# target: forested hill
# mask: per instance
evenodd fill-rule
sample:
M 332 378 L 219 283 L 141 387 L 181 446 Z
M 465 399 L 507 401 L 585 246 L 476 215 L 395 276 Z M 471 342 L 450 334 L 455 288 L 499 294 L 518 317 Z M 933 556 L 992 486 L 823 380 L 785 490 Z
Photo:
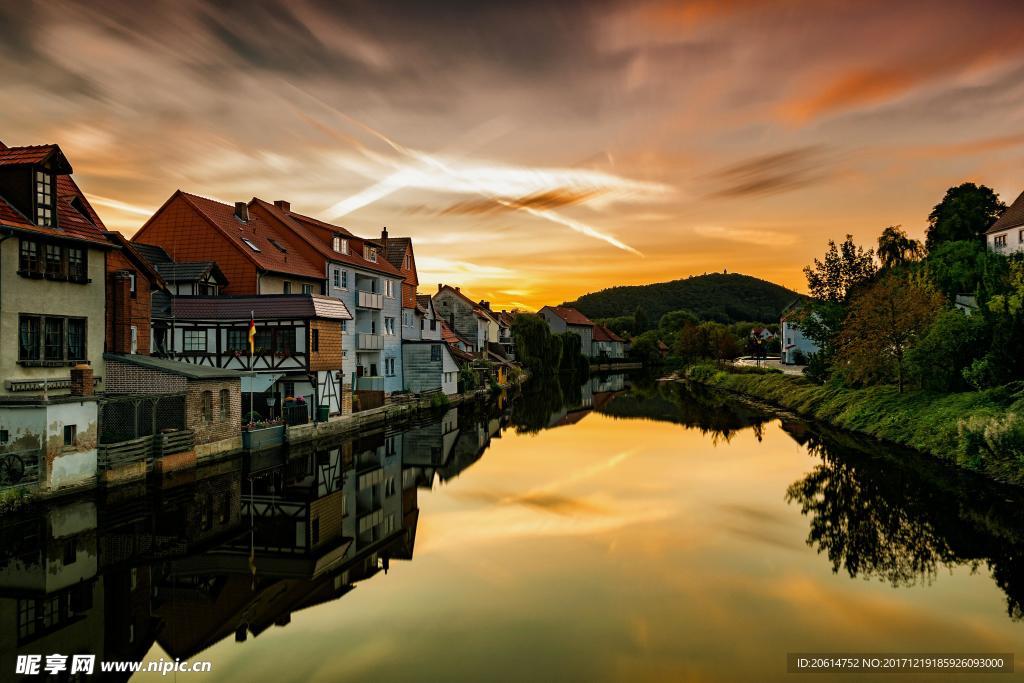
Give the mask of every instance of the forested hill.
M 619 286 L 584 295 L 563 305 L 577 309 L 590 318 L 609 318 L 632 315 L 641 304 L 647 318 L 654 324 L 666 312 L 684 309 L 691 311 L 702 319 L 726 322 L 744 321 L 765 322 L 778 322 L 781 311 L 801 295 L 780 285 L 749 276 L 738 274 L 714 273 L 667 282 L 634 286 Z

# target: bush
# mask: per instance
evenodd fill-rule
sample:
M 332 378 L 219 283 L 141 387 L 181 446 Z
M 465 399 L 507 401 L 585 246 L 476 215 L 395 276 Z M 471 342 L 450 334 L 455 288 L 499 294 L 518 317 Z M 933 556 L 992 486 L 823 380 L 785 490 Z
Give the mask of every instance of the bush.
M 430 403 L 431 409 L 445 409 L 449 407 L 450 403 L 448 396 L 443 393 L 437 393 L 432 395 Z

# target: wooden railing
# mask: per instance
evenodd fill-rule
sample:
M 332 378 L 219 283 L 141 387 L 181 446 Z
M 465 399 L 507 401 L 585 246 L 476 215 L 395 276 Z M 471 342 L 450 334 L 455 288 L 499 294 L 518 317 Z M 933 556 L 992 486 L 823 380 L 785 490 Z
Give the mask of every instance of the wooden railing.
M 145 462 L 149 468 L 154 458 L 189 451 L 194 447 L 195 438 L 193 430 L 178 430 L 171 432 L 165 432 L 150 436 L 145 436 L 112 444 L 101 444 L 98 448 L 98 466 L 102 471 L 134 463 Z

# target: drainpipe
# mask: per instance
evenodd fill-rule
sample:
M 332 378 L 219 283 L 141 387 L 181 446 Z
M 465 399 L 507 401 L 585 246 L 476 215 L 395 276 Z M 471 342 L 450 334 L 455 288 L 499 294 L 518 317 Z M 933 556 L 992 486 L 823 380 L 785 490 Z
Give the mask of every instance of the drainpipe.
M 10 233 L 3 233 L 0 237 L 0 284 L 3 281 L 2 268 L 2 243 L 14 235 Z M 2 283 L 0 285 L 0 301 L 2 301 Z M 0 327 L 2 327 L 2 319 L 0 319 Z M 21 343 L 16 340 L 16 343 Z

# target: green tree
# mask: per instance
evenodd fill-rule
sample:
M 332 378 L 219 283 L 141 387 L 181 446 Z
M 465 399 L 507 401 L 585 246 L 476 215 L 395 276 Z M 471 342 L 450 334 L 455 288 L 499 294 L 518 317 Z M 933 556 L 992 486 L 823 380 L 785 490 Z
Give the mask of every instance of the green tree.
M 555 370 L 559 367 L 561 345 L 559 341 L 552 336 L 548 325 L 541 317 L 531 314 L 518 314 L 512 319 L 511 330 L 515 344 L 517 360 L 533 374 L 537 375 Z
M 928 217 L 928 227 L 926 233 L 926 247 L 929 252 L 942 243 L 961 240 L 971 240 L 980 239 L 988 228 L 994 223 L 1006 208 L 995 192 L 986 186 L 968 182 L 948 189 L 942 201 L 935 206 Z
M 943 302 L 941 295 L 926 282 L 903 278 L 888 274 L 858 293 L 851 302 L 848 315 L 836 340 L 837 364 L 844 376 L 856 382 L 868 384 L 880 383 L 895 379 L 900 393 L 904 388 L 906 355 L 929 326 L 942 308 Z
M 664 314 L 659 321 L 658 326 L 658 330 L 663 339 L 673 337 L 688 323 L 695 324 L 699 323 L 699 318 L 691 312 L 687 310 L 670 311 Z
M 633 338 L 631 342 L 631 356 L 640 361 L 648 365 L 656 365 L 661 364 L 662 360 L 658 345 L 659 335 L 656 330 L 650 330 Z
M 878 239 L 877 255 L 883 269 L 891 269 L 920 259 L 924 251 L 920 242 L 907 236 L 906 232 L 902 230 L 900 225 L 886 227 Z
M 980 240 L 962 240 L 939 244 L 929 253 L 924 266 L 927 276 L 951 302 L 957 294 L 972 294 L 978 297 L 979 303 L 987 301 L 992 294 L 1001 291 L 1008 276 L 1008 259 L 992 252 Z
M 907 352 L 908 376 L 913 378 L 924 389 L 946 392 L 959 391 L 969 388 L 964 376 L 965 370 L 984 353 L 990 342 L 988 329 L 983 316 L 976 313 L 969 316 L 957 309 L 946 309 L 940 313 L 922 335 L 916 345 Z
M 854 243 L 851 235 L 847 235 L 841 245 L 837 245 L 833 240 L 829 240 L 827 250 L 822 260 L 815 258 L 813 266 L 804 267 L 804 271 L 810 293 L 814 298 L 831 303 L 844 303 L 852 292 L 858 287 L 870 281 L 876 273 L 873 250 L 865 250 Z
M 643 304 L 639 304 L 634 311 L 634 331 L 639 334 L 649 330 L 651 326 L 647 310 Z
M 708 351 L 709 346 L 706 327 L 687 320 L 676 334 L 673 346 L 673 353 L 681 357 L 684 362 L 691 363 L 709 356 Z

